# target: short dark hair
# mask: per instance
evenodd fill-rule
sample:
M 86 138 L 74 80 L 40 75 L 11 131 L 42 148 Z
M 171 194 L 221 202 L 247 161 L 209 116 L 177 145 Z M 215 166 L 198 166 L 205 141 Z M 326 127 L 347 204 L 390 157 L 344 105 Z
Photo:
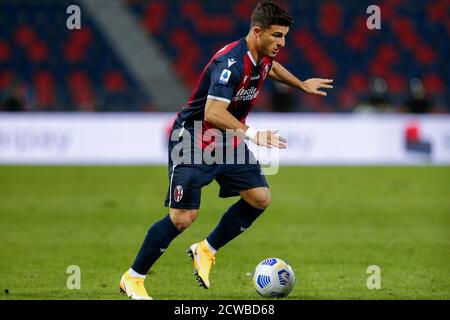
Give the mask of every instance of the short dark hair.
M 260 1 L 257 5 L 253 11 L 251 17 L 251 27 L 258 26 L 264 29 L 268 28 L 272 25 L 278 25 L 285 26 L 289 27 L 293 25 L 294 20 L 292 16 L 284 9 L 277 4 L 271 1 Z

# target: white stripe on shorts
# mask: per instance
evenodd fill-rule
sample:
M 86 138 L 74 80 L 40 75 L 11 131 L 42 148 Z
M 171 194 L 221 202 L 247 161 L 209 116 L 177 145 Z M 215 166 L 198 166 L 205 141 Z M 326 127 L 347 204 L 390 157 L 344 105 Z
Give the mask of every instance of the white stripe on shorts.
M 170 181 L 169 192 L 169 208 L 171 207 L 172 201 L 172 186 L 174 173 L 175 167 L 178 165 L 174 164 L 173 164 L 171 177 Z

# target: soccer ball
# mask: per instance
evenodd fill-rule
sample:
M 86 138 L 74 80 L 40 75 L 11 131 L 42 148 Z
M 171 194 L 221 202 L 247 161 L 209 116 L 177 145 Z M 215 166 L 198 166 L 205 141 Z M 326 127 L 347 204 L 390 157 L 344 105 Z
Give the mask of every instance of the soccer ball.
M 293 289 L 295 281 L 295 276 L 291 266 L 284 261 L 278 258 L 269 258 L 260 262 L 256 267 L 253 276 L 253 282 L 256 290 L 262 297 L 286 297 Z

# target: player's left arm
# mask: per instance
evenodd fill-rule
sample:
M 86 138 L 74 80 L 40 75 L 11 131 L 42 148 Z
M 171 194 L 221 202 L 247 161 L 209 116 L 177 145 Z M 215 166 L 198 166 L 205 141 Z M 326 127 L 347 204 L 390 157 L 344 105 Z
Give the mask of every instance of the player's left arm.
M 269 73 L 269 77 L 274 80 L 279 82 L 304 91 L 308 93 L 324 96 L 328 94 L 325 92 L 318 89 L 330 89 L 334 87 L 330 84 L 334 81 L 330 79 L 312 78 L 304 81 L 302 81 L 295 76 L 291 73 L 283 66 L 279 62 L 273 61 L 272 67 Z

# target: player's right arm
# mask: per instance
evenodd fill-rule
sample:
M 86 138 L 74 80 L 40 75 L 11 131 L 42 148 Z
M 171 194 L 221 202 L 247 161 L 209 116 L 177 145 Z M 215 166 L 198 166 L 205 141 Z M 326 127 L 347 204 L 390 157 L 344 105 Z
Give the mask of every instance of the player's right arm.
M 229 103 L 224 101 L 217 100 L 213 98 L 209 98 L 206 103 L 205 110 L 205 115 L 204 120 L 216 128 L 225 130 L 228 129 L 234 129 L 237 136 L 248 139 L 261 146 L 265 146 L 269 148 L 274 147 L 285 149 L 287 146 L 287 140 L 277 134 L 278 131 L 271 130 L 263 131 L 256 131 L 237 119 L 227 110 Z

